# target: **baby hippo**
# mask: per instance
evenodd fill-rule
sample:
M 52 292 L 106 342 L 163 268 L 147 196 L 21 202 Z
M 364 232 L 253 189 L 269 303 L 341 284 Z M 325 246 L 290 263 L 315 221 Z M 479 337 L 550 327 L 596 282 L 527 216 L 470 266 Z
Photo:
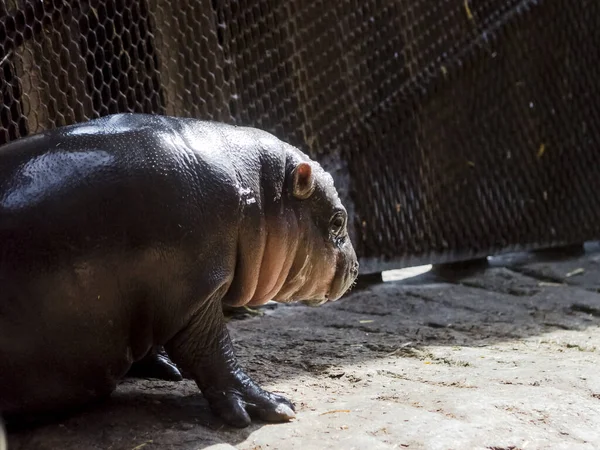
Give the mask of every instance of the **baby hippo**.
M 331 176 L 305 154 L 262 130 L 191 119 L 141 114 L 118 114 L 33 135 L 0 147 L 0 412 L 7 418 L 49 413 L 82 406 L 110 395 L 132 367 L 157 347 L 163 347 L 173 362 L 194 379 L 216 415 L 232 426 L 245 427 L 254 417 L 269 421 L 285 421 L 295 416 L 293 403 L 258 386 L 238 365 L 224 321 L 222 306 L 260 305 L 272 300 L 279 302 L 305 301 L 316 304 L 337 300 L 350 288 L 358 274 L 358 261 L 347 232 L 347 213 L 339 198 Z

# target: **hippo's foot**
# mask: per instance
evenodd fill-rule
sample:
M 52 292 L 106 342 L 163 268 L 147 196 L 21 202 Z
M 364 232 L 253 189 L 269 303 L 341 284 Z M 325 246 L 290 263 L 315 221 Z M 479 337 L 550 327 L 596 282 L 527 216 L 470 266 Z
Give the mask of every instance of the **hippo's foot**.
M 226 328 L 221 305 L 216 302 L 199 311 L 198 315 L 193 318 L 187 328 L 178 333 L 167 345 L 167 350 L 177 364 L 192 375 L 214 413 L 229 425 L 242 428 L 251 424 L 251 417 L 272 422 L 287 421 L 295 417 L 294 405 L 288 400 L 280 396 L 263 390 L 244 372 L 238 364 L 233 350 L 233 346 Z
M 177 367 L 169 358 L 164 351 L 157 349 L 153 349 L 142 359 L 134 363 L 127 374 L 127 377 L 138 378 L 154 378 L 169 381 L 179 381 L 183 380 L 183 376 Z
M 207 399 L 214 414 L 218 416 L 230 425 L 241 428 L 248 426 L 251 422 L 251 417 L 270 422 L 283 422 L 295 418 L 295 407 L 289 400 L 281 396 L 266 391 L 261 388 L 246 374 L 239 370 L 234 375 L 234 381 L 227 386 L 211 386 L 203 390 L 203 395 Z

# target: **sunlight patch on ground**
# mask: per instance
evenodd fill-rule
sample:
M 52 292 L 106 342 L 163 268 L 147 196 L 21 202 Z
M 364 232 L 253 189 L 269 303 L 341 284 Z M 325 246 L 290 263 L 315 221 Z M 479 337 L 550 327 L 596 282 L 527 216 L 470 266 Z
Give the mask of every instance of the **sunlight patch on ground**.
M 432 265 L 425 265 L 421 266 L 418 266 L 401 269 L 386 271 L 382 272 L 382 278 L 384 282 L 393 281 L 405 280 L 411 278 L 424 274 L 428 272 L 432 269 Z

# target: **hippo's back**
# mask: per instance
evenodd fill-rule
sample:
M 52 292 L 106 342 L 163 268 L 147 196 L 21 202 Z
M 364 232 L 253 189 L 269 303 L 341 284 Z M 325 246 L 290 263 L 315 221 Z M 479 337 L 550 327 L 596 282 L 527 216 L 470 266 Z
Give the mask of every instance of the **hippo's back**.
M 0 148 L 0 244 L 3 248 L 0 258 L 0 270 L 17 257 L 26 257 L 27 252 L 37 259 L 41 253 L 51 258 L 66 253 L 88 252 L 101 245 L 106 249 L 117 247 L 125 249 L 164 239 L 177 240 L 195 220 L 203 220 L 202 204 L 209 198 L 230 197 L 236 194 L 232 186 L 236 177 L 227 159 L 217 152 L 192 150 L 183 137 L 187 120 L 140 114 L 119 114 L 80 124 L 59 128 L 21 139 Z M 216 124 L 195 121 L 195 128 L 208 135 L 219 134 L 213 128 Z

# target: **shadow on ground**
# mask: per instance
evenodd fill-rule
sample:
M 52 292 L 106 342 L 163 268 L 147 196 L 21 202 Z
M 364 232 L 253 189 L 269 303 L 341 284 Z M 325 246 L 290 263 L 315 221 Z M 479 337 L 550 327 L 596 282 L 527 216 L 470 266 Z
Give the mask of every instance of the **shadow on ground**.
M 212 415 L 206 402 L 190 382 L 176 383 L 169 383 L 156 380 L 126 380 L 109 400 L 70 417 L 57 423 L 40 426 L 9 430 L 8 450 L 43 449 L 117 449 L 138 450 L 143 448 L 188 449 L 200 449 L 226 441 L 233 445 L 244 440 L 251 431 L 260 428 L 260 423 L 245 430 L 233 430 L 226 427 Z
M 557 329 L 577 330 L 600 326 L 600 251 L 593 246 L 587 253 L 566 258 L 530 257 L 505 257 L 504 262 L 497 260 L 484 270 L 464 271 L 453 276 L 426 275 L 407 282 L 391 282 L 375 284 L 354 292 L 336 303 L 315 308 L 298 305 L 263 308 L 260 315 L 246 315 L 243 319 L 230 321 L 230 329 L 240 361 L 257 381 L 268 387 L 283 382 L 287 383 L 282 393 L 291 398 L 302 408 L 302 398 L 296 398 L 295 391 L 306 377 L 340 378 L 344 367 L 392 355 L 402 358 L 432 358 L 420 351 L 420 347 L 443 346 L 474 347 L 543 335 Z M 9 433 L 9 449 L 116 449 L 135 450 L 156 448 L 167 449 L 197 449 L 220 443 L 236 445 L 265 424 L 257 423 L 244 430 L 234 430 L 224 426 L 211 415 L 206 403 L 190 380 L 179 383 L 144 380 L 126 380 L 108 402 L 56 424 Z M 461 361 L 433 358 L 434 364 L 454 365 Z

